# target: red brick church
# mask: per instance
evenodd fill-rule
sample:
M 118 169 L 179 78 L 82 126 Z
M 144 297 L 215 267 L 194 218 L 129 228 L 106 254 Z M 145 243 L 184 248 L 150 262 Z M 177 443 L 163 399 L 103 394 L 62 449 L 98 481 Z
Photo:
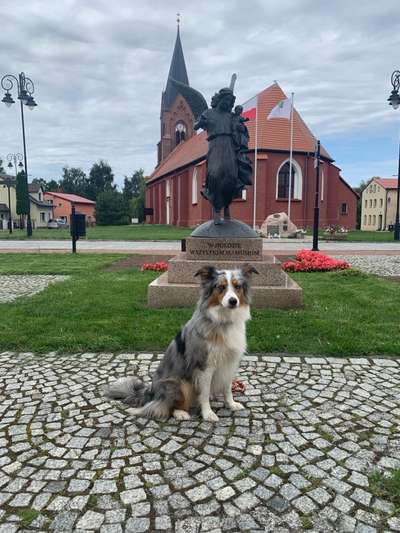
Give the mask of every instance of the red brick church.
M 171 80 L 176 80 L 189 87 L 189 82 L 178 28 L 174 51 L 165 90 L 162 94 L 160 120 L 161 124 L 160 139 L 158 146 L 158 164 L 147 180 L 146 191 L 146 207 L 153 208 L 153 215 L 147 217 L 147 222 L 159 224 L 171 224 L 179 226 L 195 226 L 211 218 L 211 205 L 200 194 L 206 175 L 207 138 L 205 132 L 197 134 L 193 128 L 194 119 L 197 114 L 196 101 L 182 95 Z M 288 212 L 290 121 L 282 118 L 267 120 L 268 113 L 286 96 L 278 84 L 274 83 L 258 94 L 257 177 L 256 200 L 254 205 L 252 186 L 243 192 L 242 199 L 235 200 L 231 206 L 232 216 L 253 226 L 254 208 L 256 225 L 260 226 L 268 215 L 279 212 Z M 299 228 L 312 226 L 315 191 L 314 151 L 316 139 L 295 109 L 293 121 L 293 162 L 291 196 L 291 219 Z M 321 146 L 320 189 L 320 228 L 330 224 L 336 224 L 355 229 L 357 195 L 343 178 L 329 153 Z M 255 119 L 246 123 L 250 133 L 249 154 L 254 170 L 255 144 Z

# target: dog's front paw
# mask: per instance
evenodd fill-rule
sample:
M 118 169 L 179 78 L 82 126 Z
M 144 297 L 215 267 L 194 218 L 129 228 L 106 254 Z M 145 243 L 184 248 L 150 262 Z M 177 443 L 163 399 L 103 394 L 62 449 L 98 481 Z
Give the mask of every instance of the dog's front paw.
M 173 415 L 176 420 L 180 420 L 181 421 L 186 420 L 190 420 L 191 418 L 190 414 L 187 411 L 183 410 L 174 410 Z
M 228 406 L 232 411 L 236 411 L 240 410 L 245 409 L 245 406 L 239 402 L 233 401 Z
M 213 422 L 217 422 L 219 421 L 219 417 L 211 410 L 210 410 L 202 413 L 202 417 L 204 421 Z

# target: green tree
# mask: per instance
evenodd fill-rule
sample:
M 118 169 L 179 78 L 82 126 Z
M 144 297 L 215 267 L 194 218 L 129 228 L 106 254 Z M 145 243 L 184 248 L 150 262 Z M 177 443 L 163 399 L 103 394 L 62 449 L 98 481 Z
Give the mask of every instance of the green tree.
M 133 173 L 131 177 L 125 176 L 124 180 L 123 193 L 126 199 L 130 200 L 135 197 L 139 196 L 144 188 L 145 181 L 144 178 L 144 169 L 139 169 Z
M 115 191 L 116 187 L 113 183 L 114 177 L 110 165 L 106 162 L 101 159 L 98 163 L 94 163 L 89 173 L 87 197 L 90 199 L 95 200 L 99 194 L 108 191 Z
M 3 161 L 0 157 L 0 173 L 5 173 L 5 170 L 3 166 Z
M 96 199 L 96 225 L 124 225 L 129 223 L 129 205 L 123 194 L 115 190 L 108 190 L 99 194 Z
M 46 191 L 56 192 L 59 191 L 60 186 L 59 182 L 53 179 L 51 179 L 51 180 L 47 182 Z
M 129 200 L 131 217 L 139 219 L 139 223 L 145 220 L 144 212 L 145 202 L 145 184 L 144 169 L 139 169 L 133 173 L 131 177 L 126 176 L 124 180 L 123 194 L 126 199 Z
M 17 214 L 22 215 L 27 215 L 29 208 L 29 197 L 26 179 L 25 178 L 25 173 L 22 169 L 22 171 L 18 172 L 16 179 L 16 210 Z
M 38 184 L 42 189 L 45 193 L 48 189 L 48 182 L 42 178 L 35 178 L 32 180 L 32 184 Z
M 85 173 L 81 168 L 70 167 L 63 167 L 63 174 L 61 179 L 59 182 L 59 189 L 63 192 L 67 193 L 80 195 L 85 196 L 88 190 L 88 179 Z

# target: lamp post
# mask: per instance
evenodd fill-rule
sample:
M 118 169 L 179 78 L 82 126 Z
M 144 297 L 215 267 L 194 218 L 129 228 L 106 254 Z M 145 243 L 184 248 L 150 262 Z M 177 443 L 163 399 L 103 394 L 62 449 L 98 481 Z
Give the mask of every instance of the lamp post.
M 26 148 L 24 112 L 23 106 L 25 105 L 32 111 L 37 105 L 33 97 L 34 89 L 34 85 L 31 79 L 25 76 L 26 75 L 22 72 L 18 74 L 18 78 L 11 74 L 6 74 L 1 80 L 1 87 L 6 91 L 2 101 L 4 103 L 9 107 L 15 102 L 10 92 L 15 86 L 17 97 L 20 101 L 21 117 L 23 142 L 25 174 L 27 195 L 27 235 L 32 237 L 32 226 L 30 214 L 30 206 L 28 186 L 28 170 Z
M 315 157 L 316 179 L 315 197 L 314 204 L 314 208 L 313 231 L 313 244 L 312 251 L 319 251 L 318 244 L 319 215 L 319 192 L 320 170 L 320 142 L 318 139 L 315 151 Z
M 23 168 L 22 160 L 23 156 L 19 152 L 15 154 L 8 154 L 7 156 L 8 164 L 8 168 L 12 169 L 14 166 L 15 172 L 15 176 L 17 181 L 18 167 Z M 8 188 L 8 196 L 9 218 L 9 233 L 12 234 L 12 221 L 11 198 L 10 192 L 11 184 L 11 179 L 7 179 L 6 184 Z M 17 160 L 19 162 L 17 165 Z M 15 182 L 15 187 L 16 185 L 16 180 Z
M 393 89 L 388 99 L 390 105 L 395 109 L 399 108 L 400 102 L 400 97 L 399 93 L 400 83 L 400 71 L 398 69 L 392 73 L 391 82 Z M 394 232 L 394 240 L 400 241 L 400 222 L 399 218 L 400 204 L 400 142 L 399 145 L 399 153 L 397 181 L 397 193 L 396 210 L 396 214 Z

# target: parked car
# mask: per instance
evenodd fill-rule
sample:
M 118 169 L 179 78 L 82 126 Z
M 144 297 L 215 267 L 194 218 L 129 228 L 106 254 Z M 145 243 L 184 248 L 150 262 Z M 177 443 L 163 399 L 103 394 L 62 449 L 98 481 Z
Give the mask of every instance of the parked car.
M 68 228 L 68 223 L 66 220 L 62 219 L 50 219 L 47 223 L 47 228 L 49 229 Z

